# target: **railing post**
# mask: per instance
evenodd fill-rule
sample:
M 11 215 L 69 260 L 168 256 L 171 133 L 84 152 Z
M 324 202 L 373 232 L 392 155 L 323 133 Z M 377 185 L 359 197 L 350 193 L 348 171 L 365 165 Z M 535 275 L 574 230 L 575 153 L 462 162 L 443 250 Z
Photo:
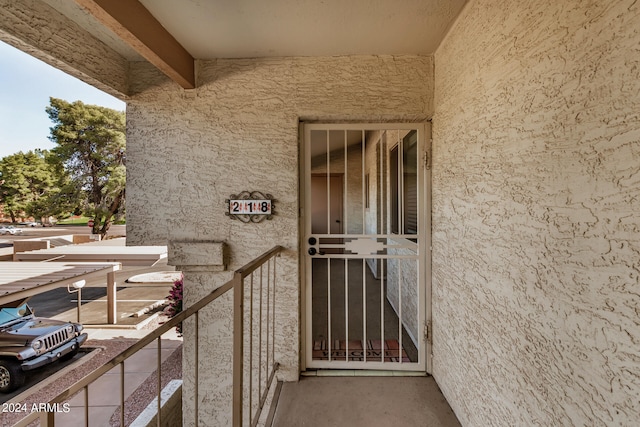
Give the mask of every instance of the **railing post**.
M 121 407 L 120 416 L 120 422 L 123 427 L 125 424 L 125 361 L 120 362 L 120 409 Z M 88 401 L 87 399 L 86 407 L 88 408 Z
M 234 297 L 233 312 L 234 321 L 233 332 L 233 411 L 232 419 L 234 427 L 242 427 L 243 405 L 243 344 L 244 330 L 243 326 L 244 288 L 243 280 L 241 274 L 235 272 L 233 290 Z
M 157 399 L 157 412 L 156 421 L 157 427 L 160 427 L 162 424 L 162 406 L 161 402 L 162 398 L 162 350 L 161 337 L 158 337 L 157 340 Z M 123 413 L 124 411 L 124 405 L 123 407 Z M 121 424 L 124 426 L 124 422 Z
M 183 362 L 183 422 L 185 426 L 198 425 L 204 421 L 211 425 L 230 426 L 232 422 L 232 359 L 229 357 L 233 347 L 231 329 L 232 325 L 231 312 L 234 302 L 229 293 L 226 298 L 192 316 L 190 321 L 184 323 L 183 344 L 186 350 Z M 183 272 L 183 307 L 185 311 L 195 306 L 213 290 L 217 290 L 229 284 L 229 291 L 232 287 L 225 269 L 228 259 L 227 246 L 224 242 L 205 240 L 193 240 L 170 240 L 168 246 L 168 264 Z M 205 391 L 211 398 L 202 398 Z
M 194 387 L 194 408 L 195 426 L 199 426 L 199 359 L 199 329 L 200 325 L 199 316 L 199 311 L 196 311 L 194 315 L 194 355 L 195 359 L 194 368 L 194 376 L 195 380 Z
M 46 417 L 46 424 L 44 424 L 48 427 L 55 427 L 55 413 L 51 412 L 47 412 Z

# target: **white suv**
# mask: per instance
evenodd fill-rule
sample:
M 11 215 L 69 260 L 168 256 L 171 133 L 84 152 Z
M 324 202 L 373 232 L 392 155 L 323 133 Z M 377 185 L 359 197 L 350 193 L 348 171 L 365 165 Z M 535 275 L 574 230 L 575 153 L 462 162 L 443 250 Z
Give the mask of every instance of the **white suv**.
M 0 235 L 4 235 L 9 234 L 14 235 L 18 234 L 22 234 L 22 229 L 14 227 L 15 226 L 3 226 L 1 227 L 0 228 Z

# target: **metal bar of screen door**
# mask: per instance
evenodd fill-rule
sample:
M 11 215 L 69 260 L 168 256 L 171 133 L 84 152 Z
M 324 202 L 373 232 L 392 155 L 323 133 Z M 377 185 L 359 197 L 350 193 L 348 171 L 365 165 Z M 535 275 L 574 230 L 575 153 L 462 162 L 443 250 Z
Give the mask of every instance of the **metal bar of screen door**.
M 328 360 L 330 361 L 332 357 L 332 341 L 331 318 L 332 314 L 331 305 L 331 262 L 330 258 L 327 258 L 327 332 L 327 348 L 329 356 Z M 330 131 L 327 131 L 326 150 L 327 160 L 326 158 L 327 167 L 326 165 L 327 183 L 327 234 L 331 235 L 331 200 L 330 195 L 331 191 L 330 170 L 331 172 L 330 157 Z
M 348 173 L 348 132 L 345 128 L 344 133 L 344 175 L 345 177 L 343 181 L 343 209 L 344 223 L 342 233 L 346 233 L 349 231 L 348 202 L 348 197 L 347 184 L 349 180 Z M 345 315 L 345 361 L 348 361 L 349 347 L 349 295 L 348 264 L 349 260 L 344 258 L 344 268 L 345 272 L 344 277 L 345 309 L 344 311 Z

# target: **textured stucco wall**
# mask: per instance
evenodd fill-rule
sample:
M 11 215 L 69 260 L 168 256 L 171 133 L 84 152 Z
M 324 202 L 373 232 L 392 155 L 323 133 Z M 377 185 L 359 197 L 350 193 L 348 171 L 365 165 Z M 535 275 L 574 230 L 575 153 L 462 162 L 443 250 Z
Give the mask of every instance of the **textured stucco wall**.
M 433 63 L 431 57 L 350 57 L 236 60 L 219 60 L 200 63 L 198 72 L 199 88 L 185 92 L 145 63 L 133 63 L 131 70 L 131 98 L 127 107 L 127 157 L 127 232 L 128 244 L 164 244 L 169 240 L 202 239 L 224 241 L 229 245 L 229 271 L 224 273 L 200 274 L 185 277 L 187 305 L 194 302 L 230 277 L 230 272 L 277 244 L 288 248 L 278 262 L 276 360 L 281 363 L 280 379 L 296 380 L 298 372 L 299 342 L 298 191 L 298 120 L 421 121 L 432 115 Z M 216 425 L 225 425 L 226 415 L 212 413 L 215 401 L 228 401 L 230 391 L 228 378 L 220 378 L 215 368 L 227 366 L 230 360 L 218 343 L 228 337 L 229 328 L 222 316 L 229 308 L 222 307 L 206 315 L 205 330 L 200 332 L 201 354 L 207 354 L 206 360 L 201 360 L 200 372 L 207 386 L 207 396 L 201 396 L 200 409 Z M 257 224 L 246 224 L 230 220 L 224 214 L 226 197 L 244 190 L 258 190 L 272 194 L 277 199 L 275 219 Z M 184 382 L 185 395 L 189 395 L 194 382 L 187 378 Z M 190 400 L 185 398 L 185 414 L 190 412 Z M 190 348 L 189 335 L 185 335 L 185 348 Z M 185 364 L 190 365 L 191 356 L 187 354 Z
M 636 425 L 640 419 L 640 19 L 640 3 L 634 0 L 584 1 L 535 0 L 526 2 L 471 0 L 435 56 L 435 89 L 433 133 L 433 279 L 434 375 L 464 426 L 587 425 L 591 426 Z

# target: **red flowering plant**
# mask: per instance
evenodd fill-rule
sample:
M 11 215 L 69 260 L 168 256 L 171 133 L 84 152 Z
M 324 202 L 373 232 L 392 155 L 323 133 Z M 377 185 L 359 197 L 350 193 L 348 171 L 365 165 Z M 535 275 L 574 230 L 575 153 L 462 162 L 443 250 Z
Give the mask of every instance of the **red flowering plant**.
M 169 304 L 168 308 L 166 312 L 169 317 L 170 318 L 174 317 L 183 310 L 183 275 L 178 280 L 174 281 L 168 296 Z M 182 323 L 179 323 L 176 327 L 176 332 L 180 335 L 182 335 Z

